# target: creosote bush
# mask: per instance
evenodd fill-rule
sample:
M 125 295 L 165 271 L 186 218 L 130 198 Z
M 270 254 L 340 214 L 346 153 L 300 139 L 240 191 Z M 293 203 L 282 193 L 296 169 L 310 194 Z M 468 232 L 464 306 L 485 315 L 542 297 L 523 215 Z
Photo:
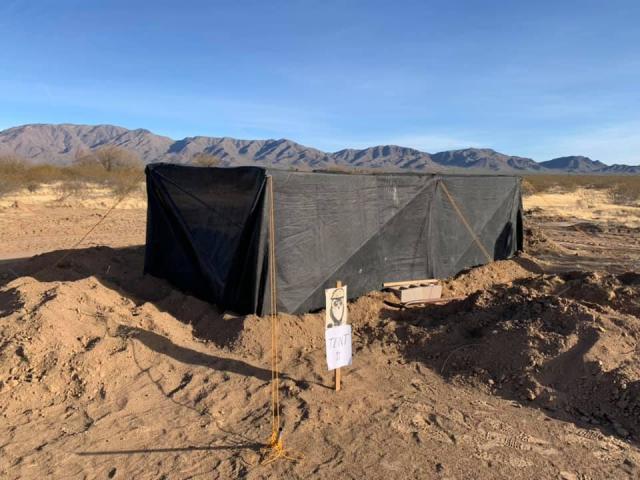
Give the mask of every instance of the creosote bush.
M 614 203 L 623 204 L 637 204 L 640 200 L 640 175 L 590 175 L 568 174 L 533 174 L 524 176 L 523 185 L 524 194 L 530 194 L 548 192 L 572 192 L 580 188 L 599 190 L 610 190 Z
M 217 167 L 221 165 L 220 159 L 214 155 L 202 152 L 200 153 L 196 153 L 191 159 L 190 164 L 195 166 L 208 167 Z
M 141 185 L 144 164 L 134 153 L 115 146 L 105 146 L 90 152 L 78 152 L 74 161 L 69 165 L 59 166 L 47 164 L 36 164 L 15 155 L 0 156 L 0 195 L 24 189 L 32 193 L 37 191 L 42 184 L 60 182 L 60 192 L 63 197 L 78 193 L 88 184 L 95 184 L 111 188 L 116 195 L 124 195 Z

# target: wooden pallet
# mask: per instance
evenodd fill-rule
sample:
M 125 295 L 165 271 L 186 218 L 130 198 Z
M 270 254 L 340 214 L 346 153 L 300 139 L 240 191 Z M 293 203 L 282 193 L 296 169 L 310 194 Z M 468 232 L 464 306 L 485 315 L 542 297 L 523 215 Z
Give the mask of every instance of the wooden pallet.
M 423 279 L 421 280 L 413 280 L 394 282 L 389 282 L 383 283 L 383 288 L 398 288 L 414 286 L 422 286 L 427 285 L 438 284 L 440 280 L 434 279 Z
M 391 307 L 402 309 L 418 307 L 423 307 L 427 305 L 442 305 L 452 301 L 463 300 L 466 297 L 460 296 L 458 297 L 454 297 L 442 298 L 430 300 L 409 302 L 405 303 L 388 301 L 389 300 L 384 300 L 385 304 Z
M 440 299 L 442 295 L 442 287 L 436 279 L 425 279 L 423 280 L 413 280 L 409 281 L 384 283 L 383 287 L 388 290 L 394 292 L 399 299 L 401 304 L 417 303 L 424 302 L 431 302 Z

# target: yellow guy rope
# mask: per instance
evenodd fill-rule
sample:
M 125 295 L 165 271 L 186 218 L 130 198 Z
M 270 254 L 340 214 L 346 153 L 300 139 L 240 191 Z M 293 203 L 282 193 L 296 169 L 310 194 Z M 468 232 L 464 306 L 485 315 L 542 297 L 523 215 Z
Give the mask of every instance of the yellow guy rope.
M 452 196 L 449 192 L 444 181 L 441 181 L 440 184 L 449 201 L 453 207 L 458 216 L 469 233 L 482 252 L 485 256 L 488 262 L 492 262 L 494 260 L 473 230 L 471 226 L 462 212 L 456 202 Z
M 277 342 L 278 338 L 277 300 L 276 279 L 275 233 L 274 195 L 273 194 L 273 180 L 271 176 L 267 176 L 267 187 L 269 215 L 269 267 L 270 301 L 271 339 L 272 348 L 271 369 L 271 398 L 272 432 L 271 436 L 265 449 L 271 451 L 269 456 L 261 463 L 264 465 L 271 463 L 280 458 L 295 461 L 302 459 L 302 455 L 295 453 L 290 453 L 284 450 L 281 434 L 279 396 L 279 379 L 278 346 Z

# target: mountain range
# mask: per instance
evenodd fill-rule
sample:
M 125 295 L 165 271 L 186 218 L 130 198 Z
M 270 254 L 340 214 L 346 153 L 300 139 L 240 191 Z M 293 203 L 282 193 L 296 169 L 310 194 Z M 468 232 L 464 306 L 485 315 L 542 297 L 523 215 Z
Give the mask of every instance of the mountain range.
M 203 153 L 215 156 L 223 166 L 258 165 L 285 168 L 314 169 L 351 168 L 421 171 L 426 172 L 449 171 L 464 171 L 506 173 L 526 172 L 551 173 L 640 174 L 640 166 L 620 165 L 610 165 L 582 156 L 563 157 L 541 162 L 528 158 L 506 155 L 490 149 L 471 148 L 447 151 L 432 154 L 410 148 L 392 145 L 375 146 L 363 149 L 345 149 L 331 153 L 304 146 L 287 139 L 271 140 L 241 140 L 232 138 L 196 136 L 177 140 L 155 134 L 145 129 L 129 129 L 111 125 L 29 124 L 0 131 L 0 155 L 16 155 L 36 163 L 48 163 L 62 165 L 72 163 L 79 154 L 105 146 L 112 145 L 134 152 L 146 163 L 162 161 L 167 162 L 188 163 L 196 154 Z

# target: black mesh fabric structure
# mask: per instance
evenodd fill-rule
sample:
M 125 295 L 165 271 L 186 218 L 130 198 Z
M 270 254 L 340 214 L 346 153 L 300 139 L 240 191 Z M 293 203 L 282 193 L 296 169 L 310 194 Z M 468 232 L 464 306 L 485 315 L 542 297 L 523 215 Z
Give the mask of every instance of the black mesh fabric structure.
M 220 168 L 194 167 L 160 163 L 147 166 L 148 213 L 145 272 L 166 279 L 181 290 L 239 313 L 269 313 L 269 213 L 273 205 L 277 307 L 282 312 L 301 313 L 324 307 L 324 290 L 334 286 L 338 280 L 346 284 L 351 299 L 381 287 L 384 282 L 448 277 L 470 267 L 510 257 L 523 246 L 521 179 L 515 176 L 415 174 L 369 174 L 296 172 L 256 167 Z M 272 184 L 273 198 L 269 195 L 268 176 Z

